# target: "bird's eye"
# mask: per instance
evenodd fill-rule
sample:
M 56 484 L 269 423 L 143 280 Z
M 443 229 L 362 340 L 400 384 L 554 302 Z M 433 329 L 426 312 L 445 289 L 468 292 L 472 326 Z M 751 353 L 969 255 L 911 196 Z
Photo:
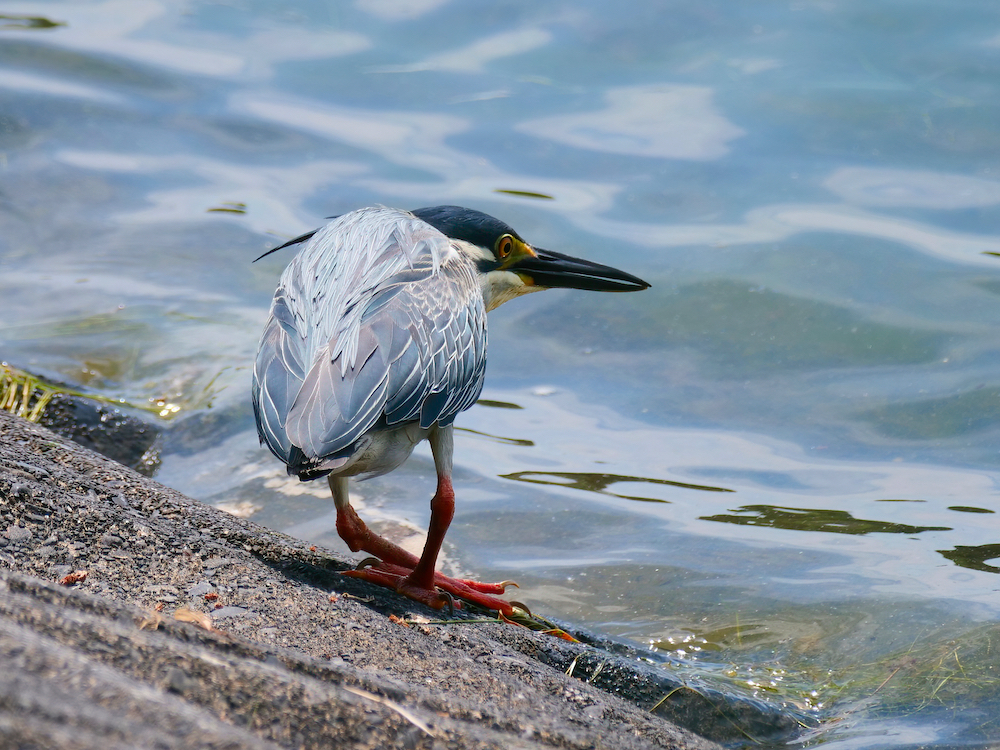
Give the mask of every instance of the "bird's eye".
M 503 235 L 498 241 L 496 246 L 497 250 L 496 250 L 498 258 L 502 260 L 506 259 L 511 253 L 514 245 L 514 241 L 512 235 Z

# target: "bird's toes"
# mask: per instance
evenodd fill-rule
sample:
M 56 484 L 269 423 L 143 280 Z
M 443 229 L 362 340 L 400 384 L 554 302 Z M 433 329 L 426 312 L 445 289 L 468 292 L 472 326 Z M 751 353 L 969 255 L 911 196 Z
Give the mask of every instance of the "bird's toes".
M 520 588 L 515 581 L 507 580 L 495 583 L 491 582 L 483 582 L 466 579 L 449 579 L 455 580 L 469 589 L 480 593 L 497 595 L 505 593 L 506 589 L 510 587 Z M 438 586 L 442 582 L 438 579 Z
M 425 587 L 412 582 L 407 576 L 398 580 L 395 587 L 397 592 L 437 610 L 448 608 L 449 612 L 453 614 L 455 610 L 462 608 L 462 603 L 456 600 L 450 592 Z

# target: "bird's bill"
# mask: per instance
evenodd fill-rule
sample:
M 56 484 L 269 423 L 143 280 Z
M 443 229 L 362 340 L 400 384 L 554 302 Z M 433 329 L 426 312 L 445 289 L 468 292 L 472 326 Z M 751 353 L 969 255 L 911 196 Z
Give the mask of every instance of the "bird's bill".
M 567 288 L 591 291 L 620 292 L 640 291 L 649 287 L 648 283 L 635 276 L 612 267 L 534 247 L 534 255 L 520 260 L 509 269 L 519 275 L 526 284 L 549 288 Z

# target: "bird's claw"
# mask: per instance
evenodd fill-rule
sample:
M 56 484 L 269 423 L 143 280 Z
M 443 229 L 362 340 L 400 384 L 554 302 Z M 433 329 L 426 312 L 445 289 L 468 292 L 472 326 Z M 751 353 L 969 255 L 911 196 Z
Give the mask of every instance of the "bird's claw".
M 373 556 L 369 556 L 358 562 L 354 568 L 355 571 L 361 571 L 371 567 L 376 567 L 382 564 L 382 561 L 378 558 Z
M 512 600 L 508 600 L 508 602 L 512 607 L 516 607 L 524 611 L 528 616 L 534 618 L 529 608 L 524 604 L 518 601 Z
M 448 609 L 449 617 L 455 617 L 456 603 L 454 597 L 448 592 L 443 590 L 439 590 L 439 594 L 445 599 Z

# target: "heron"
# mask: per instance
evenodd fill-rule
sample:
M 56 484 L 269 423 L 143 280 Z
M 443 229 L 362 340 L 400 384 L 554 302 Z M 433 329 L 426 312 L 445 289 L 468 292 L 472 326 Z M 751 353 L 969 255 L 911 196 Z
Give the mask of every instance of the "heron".
M 648 283 L 622 270 L 531 246 L 507 223 L 476 210 L 454 206 L 436 206 L 409 211 L 377 206 L 349 212 L 260 256 L 294 245 L 303 245 L 281 275 L 260 340 L 252 377 L 252 400 L 260 440 L 286 465 L 288 474 L 305 481 L 326 477 L 335 503 L 337 532 L 351 550 L 375 557 L 375 564 L 346 572 L 438 609 L 464 601 L 510 616 L 513 605 L 500 597 L 511 582 L 487 583 L 449 577 L 435 571 L 437 559 L 455 510 L 453 471 L 454 419 L 477 402 L 483 387 L 487 354 L 487 313 L 517 296 L 553 287 L 617 293 L 647 289 Z M 374 477 L 396 470 L 423 439 L 430 443 L 437 479 L 425 544 L 419 558 L 369 530 L 349 502 L 348 479 Z

